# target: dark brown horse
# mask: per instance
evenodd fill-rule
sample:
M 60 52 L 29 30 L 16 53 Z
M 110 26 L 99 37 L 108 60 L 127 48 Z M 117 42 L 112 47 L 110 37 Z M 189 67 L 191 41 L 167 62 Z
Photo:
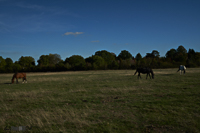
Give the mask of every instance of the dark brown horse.
M 135 73 L 134 76 L 137 72 L 138 74 L 138 80 L 140 76 L 141 79 L 141 77 L 140 73 L 144 74 L 148 74 L 146 76 L 146 80 L 148 76 L 151 78 L 150 73 L 152 75 L 152 79 L 154 79 L 154 74 L 152 69 L 150 68 L 137 68 Z
M 26 75 L 26 73 L 15 73 L 12 78 L 12 83 L 14 83 L 14 79 L 16 78 L 16 83 L 18 83 L 18 79 L 21 79 L 22 77 L 23 81 L 22 83 L 24 83 L 25 80 L 27 84 Z

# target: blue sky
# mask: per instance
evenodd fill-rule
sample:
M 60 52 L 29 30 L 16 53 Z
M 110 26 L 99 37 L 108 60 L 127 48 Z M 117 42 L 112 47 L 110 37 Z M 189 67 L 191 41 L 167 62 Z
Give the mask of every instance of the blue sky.
M 41 55 L 53 54 L 57 53 L 61 56 L 63 60 L 73 55 L 80 55 L 85 58 L 95 54 L 96 51 L 105 50 L 115 53 L 117 55 L 123 50 L 127 50 L 135 57 L 138 52 L 143 56 L 155 50 L 159 50 L 161 56 L 165 56 L 166 52 L 172 48 L 176 49 L 182 44 L 187 50 L 191 48 L 200 53 L 200 0 L 51 0 L 0 0 L 0 55 L 4 58 L 8 57 L 16 61 L 22 56 L 31 56 L 37 61 Z

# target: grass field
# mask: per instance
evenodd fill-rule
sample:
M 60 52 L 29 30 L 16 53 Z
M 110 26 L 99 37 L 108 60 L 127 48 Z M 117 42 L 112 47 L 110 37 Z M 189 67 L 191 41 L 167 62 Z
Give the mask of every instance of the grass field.
M 26 132 L 70 132 L 74 133 L 79 132 L 89 132 L 93 133 L 104 132 L 118 133 L 125 132 L 156 132 L 154 133 L 163 132 L 180 133 L 184 132 L 191 133 L 200 132 L 200 68 L 191 68 L 187 70 L 185 75 L 181 75 L 177 73 L 177 69 L 154 69 L 155 79 L 146 79 L 146 75 L 141 75 L 143 79 L 138 79 L 136 75 L 133 76 L 135 70 L 84 71 L 76 72 L 41 73 L 27 73 L 27 77 L 28 83 L 22 84 L 20 79 L 20 84 L 10 84 L 11 82 L 12 74 L 0 74 L 0 132 L 10 131 L 12 127 L 26 126 Z

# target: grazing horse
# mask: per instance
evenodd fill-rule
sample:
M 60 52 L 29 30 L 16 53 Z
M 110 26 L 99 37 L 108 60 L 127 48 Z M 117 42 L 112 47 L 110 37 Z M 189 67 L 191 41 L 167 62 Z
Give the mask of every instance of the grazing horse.
M 186 67 L 184 65 L 180 65 L 179 68 L 177 72 L 180 71 L 180 76 L 182 74 L 182 71 L 184 71 L 184 75 L 186 71 L 185 71 L 186 70 Z M 181 70 L 181 71 L 180 71 Z
M 150 72 L 152 76 L 152 79 L 154 79 L 154 74 L 152 70 L 153 69 L 147 68 L 137 68 L 137 69 L 134 75 L 138 72 L 138 80 L 140 76 L 141 79 L 140 73 L 145 74 L 147 73 L 146 80 L 148 76 L 148 74 L 151 79 Z
M 18 79 L 23 78 L 23 82 L 22 82 L 23 84 L 25 80 L 27 84 L 26 75 L 26 73 L 15 73 L 12 78 L 12 83 L 14 83 L 14 79 L 16 78 L 16 83 L 18 83 Z

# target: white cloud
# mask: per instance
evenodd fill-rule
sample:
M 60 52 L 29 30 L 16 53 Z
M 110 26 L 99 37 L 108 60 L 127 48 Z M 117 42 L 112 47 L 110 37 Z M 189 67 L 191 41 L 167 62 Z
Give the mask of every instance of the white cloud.
M 77 35 L 85 33 L 83 32 L 67 32 L 63 34 L 66 35 L 72 35 L 76 36 Z
M 91 41 L 92 43 L 99 42 L 101 41 L 98 40 L 94 40 L 96 41 Z

